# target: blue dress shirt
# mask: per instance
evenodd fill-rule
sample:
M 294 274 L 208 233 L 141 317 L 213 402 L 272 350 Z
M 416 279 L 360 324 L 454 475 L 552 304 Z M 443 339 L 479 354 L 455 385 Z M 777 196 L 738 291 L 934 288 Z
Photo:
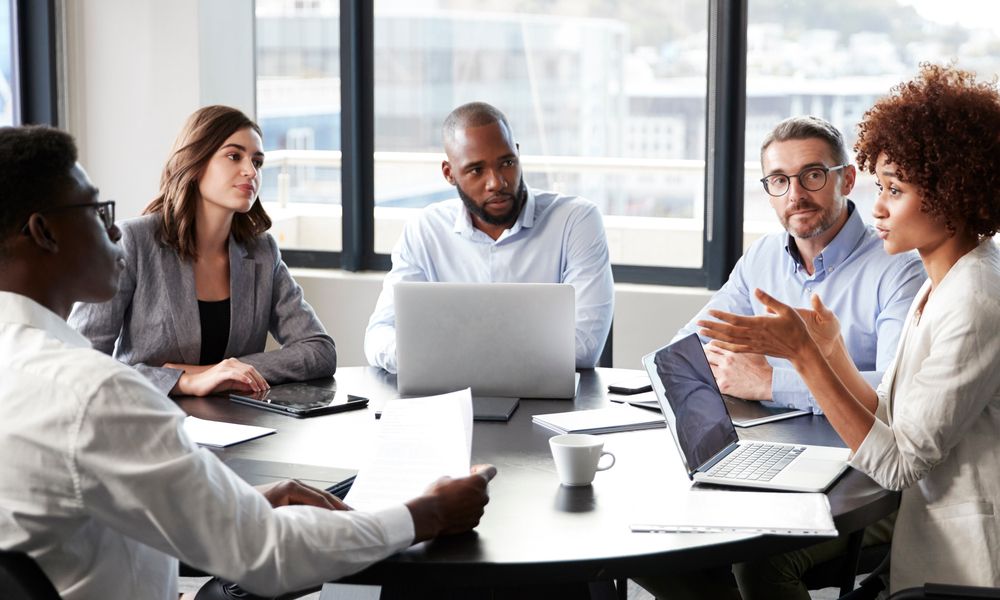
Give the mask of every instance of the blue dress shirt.
M 526 203 L 515 223 L 495 240 L 473 226 L 470 215 L 458 198 L 427 206 L 418 217 L 407 224 L 392 253 L 392 268 L 385 278 L 382 291 L 368 325 L 365 340 L 365 353 L 369 363 L 391 372 L 397 371 L 393 286 L 400 281 L 487 283 L 491 282 L 570 283 L 575 289 L 576 332 L 576 365 L 582 368 L 594 368 L 604 345 L 613 315 L 614 289 L 605 230 L 600 213 L 595 205 L 581 198 L 529 189 Z
M 814 260 L 814 273 L 810 276 L 802 264 L 791 237 L 785 232 L 770 234 L 756 241 L 736 264 L 727 282 L 691 322 L 677 333 L 676 340 L 698 330 L 696 321 L 710 318 L 706 311 L 714 309 L 745 315 L 766 315 L 766 308 L 751 294 L 758 287 L 787 305 L 808 308 L 812 293 L 818 293 L 824 304 L 837 315 L 848 352 L 866 380 L 875 388 L 894 357 L 907 310 L 926 277 L 921 261 L 915 252 L 892 256 L 886 254 L 873 227 L 864 224 L 853 202 L 848 201 L 849 217 L 839 233 Z M 821 413 L 812 395 L 789 361 L 766 357 L 772 368 L 772 400 L 778 405 L 812 410 Z

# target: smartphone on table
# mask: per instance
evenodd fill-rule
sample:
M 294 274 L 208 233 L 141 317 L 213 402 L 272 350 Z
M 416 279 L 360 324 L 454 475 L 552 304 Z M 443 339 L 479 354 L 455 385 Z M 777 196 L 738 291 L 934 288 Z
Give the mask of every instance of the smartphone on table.
M 612 383 L 608 387 L 608 391 L 612 393 L 626 395 L 632 395 L 652 391 L 652 386 L 648 377 L 644 375 Z

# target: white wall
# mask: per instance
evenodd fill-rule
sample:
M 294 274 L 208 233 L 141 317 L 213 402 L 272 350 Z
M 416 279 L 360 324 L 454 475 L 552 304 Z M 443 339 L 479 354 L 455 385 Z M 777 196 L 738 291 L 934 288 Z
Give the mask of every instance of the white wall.
M 222 102 L 254 113 L 253 55 L 253 3 L 249 0 L 85 0 L 63 0 L 65 55 L 64 78 L 66 128 L 77 138 L 81 161 L 105 198 L 117 200 L 119 217 L 137 216 L 157 192 L 160 172 L 175 138 L 187 116 L 201 105 Z
M 67 129 L 77 137 L 82 162 L 105 198 L 118 200 L 119 219 L 137 215 L 158 190 L 159 175 L 174 140 L 187 116 L 201 105 L 220 103 L 232 105 L 254 115 L 253 42 L 253 3 L 249 0 L 63 0 Z M 709 293 L 696 289 L 620 284 L 616 286 L 616 307 L 614 325 L 614 361 L 616 366 L 638 368 L 641 356 L 665 343 L 704 303 Z M 294 274 L 337 344 L 341 366 L 364 365 L 363 344 L 364 329 L 381 287 L 382 274 L 296 269 Z

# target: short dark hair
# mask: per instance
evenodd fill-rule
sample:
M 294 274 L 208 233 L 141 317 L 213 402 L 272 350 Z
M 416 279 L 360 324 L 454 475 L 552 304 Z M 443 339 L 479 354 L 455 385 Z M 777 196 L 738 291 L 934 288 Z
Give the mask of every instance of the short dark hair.
M 990 237 L 1000 231 L 1000 206 L 995 197 L 1000 184 L 1000 94 L 996 79 L 977 81 L 975 73 L 954 67 L 923 63 L 915 79 L 898 84 L 863 115 L 855 147 L 859 168 L 873 174 L 881 153 L 898 168 L 900 180 L 917 186 L 923 197 L 921 211 L 940 219 L 952 234 L 960 226 L 978 237 Z
M 512 134 L 510 126 L 505 116 L 500 110 L 485 102 L 470 102 L 455 108 L 445 119 L 442 130 L 443 138 L 445 144 L 454 139 L 455 133 L 460 128 L 484 126 L 494 123 L 501 123 Z
M 0 127 L 0 246 L 19 232 L 32 213 L 37 212 L 55 204 L 59 194 L 73 183 L 70 172 L 76 163 L 78 154 L 74 140 L 68 133 L 46 126 Z
M 766 150 L 772 143 L 793 140 L 820 139 L 829 146 L 833 158 L 837 164 L 849 164 L 850 161 L 843 137 L 839 130 L 826 120 L 813 116 L 795 116 L 786 119 L 777 124 L 774 128 L 765 138 L 761 146 L 761 161 Z

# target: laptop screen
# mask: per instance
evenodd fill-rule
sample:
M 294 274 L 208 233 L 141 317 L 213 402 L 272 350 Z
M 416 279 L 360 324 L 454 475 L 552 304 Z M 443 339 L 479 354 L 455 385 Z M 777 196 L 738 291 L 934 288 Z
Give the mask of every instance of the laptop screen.
M 738 436 L 730 418 L 698 336 L 693 334 L 654 352 L 652 363 L 660 385 L 654 385 L 663 413 L 667 415 L 690 476 L 711 458 L 731 444 L 738 441 Z M 654 370 L 647 364 L 651 377 Z

